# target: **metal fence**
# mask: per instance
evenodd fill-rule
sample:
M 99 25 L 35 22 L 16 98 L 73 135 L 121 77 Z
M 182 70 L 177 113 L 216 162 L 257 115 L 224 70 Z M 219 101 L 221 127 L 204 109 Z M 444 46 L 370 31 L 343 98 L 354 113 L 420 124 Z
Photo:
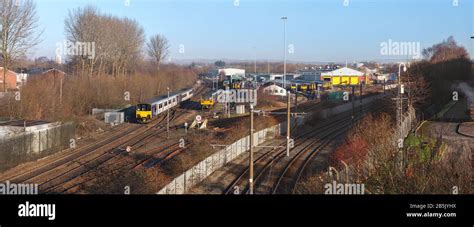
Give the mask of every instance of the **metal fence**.
M 250 141 L 248 136 L 237 141 L 223 149 L 215 153 L 191 168 L 173 180 L 159 191 L 157 194 L 183 194 L 185 193 L 194 186 L 203 180 L 215 171 L 231 161 L 244 152 L 248 152 Z M 254 145 L 259 145 L 267 140 L 279 135 L 280 135 L 280 124 L 278 124 L 254 133 Z
M 406 138 L 409 134 L 409 133 L 413 131 L 414 127 L 417 123 L 418 122 L 415 109 L 413 107 L 409 107 L 407 112 L 402 116 L 402 120 L 401 124 L 396 131 L 396 140 L 402 139 Z
M 4 170 L 15 166 L 21 163 L 38 159 L 57 152 L 64 149 L 69 148 L 70 140 L 74 138 L 75 132 L 75 125 L 72 123 L 65 123 L 46 129 L 30 132 L 22 132 L 0 139 L 0 170 Z
M 231 145 L 207 158 L 191 168 L 184 173 L 174 179 L 160 190 L 157 194 L 184 194 L 191 188 L 203 180 L 215 171 L 234 159 L 241 154 L 249 151 L 249 135 L 237 141 Z M 285 134 L 287 129 L 287 124 L 286 121 L 262 130 L 254 134 L 254 145 L 258 145 L 266 141 L 267 139 L 272 138 Z M 316 114 L 319 116 L 326 118 L 331 116 L 348 110 L 353 107 L 351 103 L 347 103 L 345 104 L 327 109 Z M 303 118 L 297 118 L 297 126 L 304 125 L 307 121 L 312 119 L 313 113 Z M 366 98 L 362 104 L 363 105 L 369 104 L 375 100 L 383 97 L 383 95 L 378 95 Z M 292 128 L 294 125 L 294 119 L 292 119 L 290 123 Z M 360 106 L 360 103 L 356 101 L 356 106 Z

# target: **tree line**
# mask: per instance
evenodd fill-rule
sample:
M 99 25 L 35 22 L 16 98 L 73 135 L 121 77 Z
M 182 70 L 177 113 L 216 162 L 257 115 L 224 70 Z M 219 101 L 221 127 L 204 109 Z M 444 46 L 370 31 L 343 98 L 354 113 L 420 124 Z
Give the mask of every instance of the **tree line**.
M 95 50 L 93 54 L 82 51 L 79 55 L 69 56 L 68 63 L 83 75 L 88 74 L 89 76 L 106 74 L 116 76 L 136 72 L 138 66 L 142 65 L 143 61 L 143 52 L 145 45 L 145 40 L 144 30 L 140 24 L 135 20 L 127 18 L 123 18 L 103 13 L 94 6 L 85 6 L 87 7 L 71 10 L 65 22 L 65 30 L 68 43 L 73 44 L 94 44 Z M 155 62 L 157 70 L 169 53 L 169 46 L 168 41 L 165 36 L 158 34 L 151 37 L 146 44 L 145 53 Z

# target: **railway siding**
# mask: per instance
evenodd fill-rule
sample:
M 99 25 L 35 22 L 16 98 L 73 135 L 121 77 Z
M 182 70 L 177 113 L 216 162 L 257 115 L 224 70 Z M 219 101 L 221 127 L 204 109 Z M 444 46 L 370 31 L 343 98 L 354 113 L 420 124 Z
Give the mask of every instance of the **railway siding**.
M 168 184 L 160 190 L 157 194 L 183 194 L 185 193 L 194 186 L 199 183 L 215 171 L 233 160 L 243 153 L 249 150 L 249 136 L 239 139 L 232 144 L 208 157 L 174 179 Z M 255 145 L 259 145 L 270 139 L 274 138 L 282 133 L 280 123 L 271 127 L 259 131 L 254 134 L 254 141 Z
M 185 194 L 194 186 L 201 182 L 215 171 L 236 158 L 241 154 L 249 150 L 249 135 L 235 142 L 224 149 L 220 150 L 194 166 L 174 179 L 169 183 L 157 192 L 157 194 Z M 325 118 L 350 110 L 352 107 L 352 101 L 344 104 L 316 112 L 312 114 L 308 114 L 305 118 L 297 118 L 297 125 L 302 125 L 306 123 L 306 121 L 313 119 L 313 117 Z M 274 138 L 279 135 L 284 135 L 286 132 L 286 121 L 254 133 L 255 138 L 254 140 L 256 146 L 261 144 L 270 138 Z M 362 106 L 368 104 L 384 96 L 383 94 L 363 98 Z M 360 107 L 361 103 L 357 99 L 354 104 L 355 107 Z M 291 120 L 291 124 L 294 124 L 294 120 Z M 294 125 L 289 126 L 293 127 Z

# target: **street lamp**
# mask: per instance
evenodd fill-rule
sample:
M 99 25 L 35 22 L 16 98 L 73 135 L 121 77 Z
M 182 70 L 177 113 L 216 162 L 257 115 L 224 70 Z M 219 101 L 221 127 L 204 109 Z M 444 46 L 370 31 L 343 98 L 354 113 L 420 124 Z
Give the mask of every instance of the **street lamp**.
M 284 30 L 284 64 L 283 81 L 283 86 L 286 90 L 286 22 L 287 18 L 288 17 L 284 16 L 280 18 L 283 20 Z

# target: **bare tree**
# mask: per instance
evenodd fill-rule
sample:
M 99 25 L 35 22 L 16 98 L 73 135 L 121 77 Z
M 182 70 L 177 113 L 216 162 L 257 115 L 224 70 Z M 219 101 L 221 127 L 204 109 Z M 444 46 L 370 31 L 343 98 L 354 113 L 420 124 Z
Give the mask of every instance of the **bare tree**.
M 11 63 L 11 62 L 20 57 L 25 56 L 28 50 L 38 44 L 41 33 L 37 33 L 36 31 L 38 27 L 38 19 L 36 15 L 36 7 L 32 0 L 27 0 L 21 1 L 15 0 L 0 0 L 0 10 L 2 14 L 0 21 L 1 30 L 0 39 L 0 46 L 3 68 L 3 90 L 5 93 L 7 89 L 6 84 L 6 74 Z
M 143 28 L 134 20 L 126 18 L 120 18 L 110 15 L 103 14 L 95 6 L 88 6 L 70 11 L 69 16 L 65 21 L 65 30 L 68 41 L 72 43 L 78 43 L 89 42 L 95 44 L 95 56 L 86 55 L 78 56 L 70 56 L 72 65 L 80 65 L 82 74 L 84 74 L 86 67 L 91 77 L 96 71 L 99 76 L 103 71 L 113 75 L 124 74 L 136 65 L 135 62 L 140 60 L 142 48 L 145 41 Z M 95 67 L 97 63 L 99 67 Z
M 160 64 L 169 54 L 169 46 L 168 41 L 165 36 L 157 34 L 157 35 L 151 37 L 148 43 L 147 44 L 147 54 L 155 61 L 157 65 L 157 69 L 159 69 Z

